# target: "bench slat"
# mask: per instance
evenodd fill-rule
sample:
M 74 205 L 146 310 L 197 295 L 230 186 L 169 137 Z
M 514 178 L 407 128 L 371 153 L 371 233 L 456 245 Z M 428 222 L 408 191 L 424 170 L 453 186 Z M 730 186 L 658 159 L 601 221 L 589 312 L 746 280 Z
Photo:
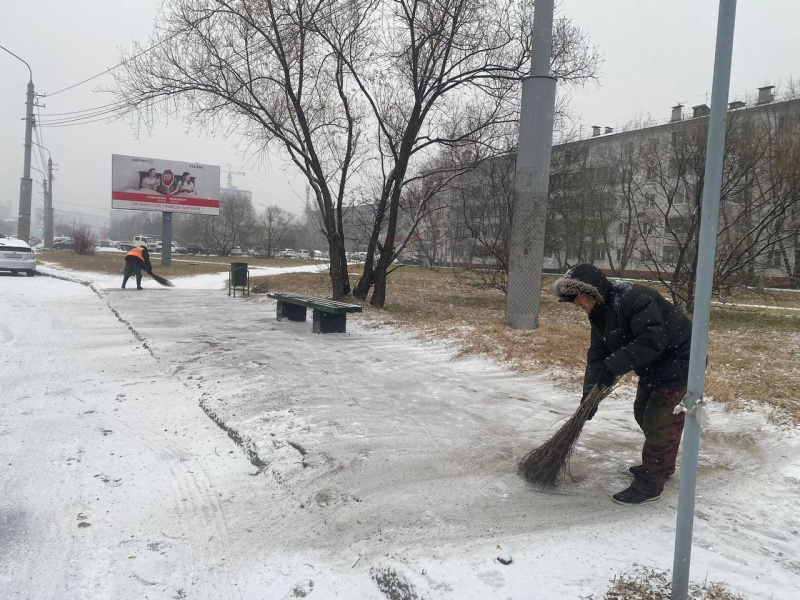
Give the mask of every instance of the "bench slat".
M 343 313 L 349 313 L 362 312 L 362 307 L 359 305 L 345 303 L 329 299 L 307 296 L 299 294 L 270 292 L 267 296 L 273 299 L 327 312 L 336 314 Z

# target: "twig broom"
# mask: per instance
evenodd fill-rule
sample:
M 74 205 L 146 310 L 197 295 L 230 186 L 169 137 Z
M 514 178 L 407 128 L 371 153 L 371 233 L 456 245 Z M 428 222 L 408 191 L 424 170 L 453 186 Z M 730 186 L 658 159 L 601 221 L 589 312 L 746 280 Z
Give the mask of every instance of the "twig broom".
M 151 271 L 146 271 L 156 282 L 163 286 L 170 287 L 174 287 L 173 283 L 166 278 L 155 274 Z
M 598 383 L 592 389 L 573 416 L 545 443 L 539 447 L 527 453 L 520 461 L 518 467 L 518 472 L 529 482 L 549 487 L 555 486 L 558 481 L 564 479 L 569 473 L 569 461 L 581 432 L 588 418 L 597 408 L 602 400 L 607 397 L 614 388 L 602 386 Z

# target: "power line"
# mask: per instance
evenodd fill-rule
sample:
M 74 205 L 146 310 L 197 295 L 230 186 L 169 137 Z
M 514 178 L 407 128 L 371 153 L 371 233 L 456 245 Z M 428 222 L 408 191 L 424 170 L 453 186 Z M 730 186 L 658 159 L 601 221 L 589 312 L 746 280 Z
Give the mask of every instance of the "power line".
M 53 96 L 69 90 L 89 82 L 111 72 L 116 69 L 141 56 L 162 45 L 184 31 L 181 29 L 166 38 L 138 53 L 129 57 L 113 66 L 108 68 L 101 72 L 76 83 L 48 94 L 43 94 L 46 96 Z
M 45 120 L 41 122 L 41 126 L 56 126 L 71 123 L 75 123 L 89 120 L 106 115 L 116 113 L 118 112 L 118 108 L 114 107 L 98 111 L 80 116 L 64 118 L 59 118 L 51 120 Z
M 95 210 L 105 212 L 111 210 L 93 206 L 75 203 L 59 200 L 54 200 L 54 202 L 58 204 L 62 204 Z
M 46 125 L 42 125 L 42 127 L 52 128 L 67 127 L 78 126 L 97 122 L 102 121 L 108 121 L 111 117 L 106 116 L 102 116 L 95 119 L 62 124 Z
M 45 118 L 54 117 L 67 117 L 84 113 L 94 112 L 95 111 L 113 107 L 118 107 L 124 105 L 126 101 L 119 101 L 106 104 L 85 109 L 60 113 L 45 113 Z

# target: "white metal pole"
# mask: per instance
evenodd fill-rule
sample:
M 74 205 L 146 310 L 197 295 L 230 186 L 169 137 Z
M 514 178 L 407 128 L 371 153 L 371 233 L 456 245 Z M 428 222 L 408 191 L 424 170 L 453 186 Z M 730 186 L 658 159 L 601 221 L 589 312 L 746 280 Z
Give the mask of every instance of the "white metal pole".
M 672 600 L 685 600 L 688 595 L 689 579 L 700 433 L 700 427 L 696 416 L 692 411 L 703 395 L 707 352 L 708 332 L 713 282 L 720 196 L 721 191 L 729 90 L 736 8 L 736 0 L 720 0 L 705 171 L 693 317 L 693 325 L 687 394 L 685 404 L 688 411 L 685 423 L 673 569 Z

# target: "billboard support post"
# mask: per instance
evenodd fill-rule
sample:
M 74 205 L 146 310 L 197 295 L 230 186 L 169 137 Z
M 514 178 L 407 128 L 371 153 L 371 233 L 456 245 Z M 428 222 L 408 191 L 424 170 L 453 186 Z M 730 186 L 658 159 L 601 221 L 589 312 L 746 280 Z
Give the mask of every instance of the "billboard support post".
M 172 213 L 164 211 L 162 214 L 162 251 L 161 262 L 162 266 L 167 266 L 171 265 L 172 224 Z

